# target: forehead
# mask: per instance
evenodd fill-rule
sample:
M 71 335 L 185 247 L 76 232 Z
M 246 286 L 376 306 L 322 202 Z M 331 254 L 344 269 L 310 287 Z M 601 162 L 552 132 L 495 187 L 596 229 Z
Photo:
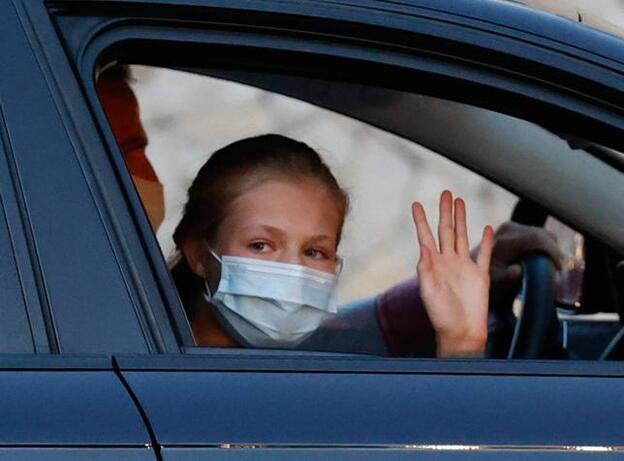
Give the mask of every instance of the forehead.
M 311 178 L 293 180 L 285 180 L 269 179 L 248 187 L 231 203 L 226 218 L 230 222 L 239 226 L 255 224 L 276 226 L 302 230 L 309 228 L 317 232 L 323 230 L 333 232 L 343 223 L 336 200 L 329 189 L 321 181 Z

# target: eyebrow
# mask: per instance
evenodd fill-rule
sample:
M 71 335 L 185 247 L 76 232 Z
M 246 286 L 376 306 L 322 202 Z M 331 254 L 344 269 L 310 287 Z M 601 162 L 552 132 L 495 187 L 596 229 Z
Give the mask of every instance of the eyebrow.
M 269 225 L 259 224 L 252 224 L 242 228 L 242 231 L 251 231 L 261 229 L 271 234 L 277 235 L 282 237 L 286 234 L 280 229 Z M 326 242 L 332 243 L 335 239 L 330 236 L 323 234 L 319 234 L 321 235 L 316 235 L 306 240 L 310 243 L 323 242 L 328 241 Z
M 321 242 L 327 241 L 328 243 L 332 243 L 335 239 L 329 236 L 325 235 L 318 235 L 308 239 L 309 244 L 310 243 Z
M 246 226 L 241 229 L 244 231 L 249 231 L 258 230 L 260 229 L 265 231 L 271 234 L 276 234 L 280 236 L 284 236 L 285 233 L 280 229 L 272 226 L 261 224 L 252 224 Z

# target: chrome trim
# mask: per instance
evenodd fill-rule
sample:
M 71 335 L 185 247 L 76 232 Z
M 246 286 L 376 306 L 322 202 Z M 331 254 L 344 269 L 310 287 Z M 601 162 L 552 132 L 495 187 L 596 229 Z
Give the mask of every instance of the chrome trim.
M 337 450 L 368 450 L 372 451 L 383 450 L 430 451 L 540 451 L 583 452 L 624 452 L 624 446 L 577 445 L 477 445 L 455 444 L 405 444 L 371 445 L 330 444 L 316 445 L 280 444 L 236 444 L 225 443 L 217 445 L 212 445 L 206 448 L 245 450 L 252 449 L 276 450 L 285 449 L 299 449 L 304 450 L 319 449 L 326 450 L 330 449 Z

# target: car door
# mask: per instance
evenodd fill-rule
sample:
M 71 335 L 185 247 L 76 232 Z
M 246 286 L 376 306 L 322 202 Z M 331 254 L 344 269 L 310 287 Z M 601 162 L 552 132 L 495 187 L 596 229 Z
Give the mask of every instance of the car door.
M 59 97 L 50 78 L 48 60 L 32 30 L 42 32 L 52 24 L 29 16 L 21 6 L 10 1 L 0 4 L 0 52 L 3 62 L 0 79 L 0 242 L 2 246 L 0 295 L 0 459 L 123 459 L 146 460 L 155 458 L 151 439 L 140 412 L 113 366 L 111 355 L 118 327 L 106 319 L 107 315 L 118 315 L 102 308 L 102 304 L 123 305 L 119 282 L 109 274 L 116 271 L 113 256 L 77 152 L 81 141 L 74 136 L 67 119 L 61 115 L 66 101 Z M 119 341 L 120 349 L 139 351 L 148 350 L 144 341 Z M 97 318 L 98 328 L 83 330 L 82 319 Z M 84 264 L 86 253 L 98 260 L 97 266 Z M 95 337 L 95 342 L 81 341 L 80 337 Z M 43 4 L 34 4 L 45 14 Z M 98 295 L 94 283 L 103 288 Z M 75 278 L 81 272 L 86 279 Z
M 268 351 L 197 350 L 194 346 L 153 235 L 149 229 L 98 101 L 93 80 L 95 65 L 102 59 L 194 69 L 233 66 L 395 88 L 411 89 L 416 81 L 421 90 L 531 119 L 555 130 L 582 122 L 584 134 L 618 148 L 623 128 L 620 42 L 555 18 L 495 2 L 482 2 L 477 9 L 469 2 L 435 4 L 423 0 L 404 5 L 382 2 L 227 2 L 190 0 L 175 2 L 49 2 L 50 13 L 108 145 L 112 164 L 129 196 L 115 205 L 132 207 L 137 226 L 110 230 L 115 238 L 126 242 L 124 257 L 144 271 L 130 274 L 150 302 L 140 303 L 148 322 L 143 334 L 157 345 L 147 353 L 115 354 L 119 370 L 145 414 L 163 459 L 448 459 L 469 456 L 474 459 L 565 459 L 620 456 L 623 444 L 617 430 L 623 418 L 619 410 L 624 390 L 621 365 L 614 363 L 512 362 L 498 361 L 386 359 Z M 507 170 L 506 184 L 535 200 L 549 196 L 547 184 L 514 175 L 504 162 L 528 162 L 517 168 L 548 176 L 558 167 L 545 161 L 531 166 L 526 157 L 502 153 L 498 162 L 487 156 L 454 159 L 496 180 Z M 621 228 L 622 204 L 614 204 L 617 210 L 608 214 L 597 208 L 574 221 L 621 251 L 624 243 L 613 229 Z M 621 172 L 601 160 L 589 159 L 586 167 L 620 190 Z M 581 197 L 558 196 L 545 205 L 564 216 Z M 591 190 L 604 199 L 610 193 L 592 185 Z M 560 183 L 573 193 L 573 183 Z M 320 99 L 310 96 L 309 101 L 323 105 Z M 434 135 L 441 150 L 444 139 Z M 550 37 L 537 33 L 548 28 Z M 125 211 L 109 210 L 111 216 Z

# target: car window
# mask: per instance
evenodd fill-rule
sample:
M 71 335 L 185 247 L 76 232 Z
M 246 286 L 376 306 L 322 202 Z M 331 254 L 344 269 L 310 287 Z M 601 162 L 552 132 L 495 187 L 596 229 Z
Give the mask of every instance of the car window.
M 350 196 L 350 207 L 340 251 L 344 263 L 341 274 L 340 302 L 348 302 L 374 295 L 413 275 L 418 255 L 418 246 L 409 206 L 414 199 L 423 201 L 432 221 L 436 218 L 439 193 L 446 187 L 465 198 L 470 206 L 469 233 L 473 247 L 478 242 L 482 228 L 488 223 L 496 226 L 509 219 L 517 197 L 491 182 L 417 144 L 340 114 L 272 92 L 222 79 L 179 71 L 143 66 L 132 66 L 132 86 L 139 102 L 141 116 L 149 141 L 146 154 L 165 187 L 165 218 L 156 231 L 163 253 L 169 261 L 176 254 L 172 236 L 182 214 L 189 186 L 199 169 L 211 153 L 235 140 L 264 133 L 280 133 L 308 143 L 319 151 Z
M 276 77 L 215 70 L 205 73 L 135 65 L 99 69 L 98 93 L 177 287 L 195 335 L 196 345 L 217 348 L 235 346 L 420 357 L 436 356 L 435 328 L 421 298 L 415 311 L 410 304 L 419 297 L 416 265 L 419 260 L 419 247 L 410 205 L 416 200 L 423 203 L 432 228 L 437 225 L 439 193 L 447 188 L 467 202 L 469 243 L 475 260 L 484 225 L 493 225 L 500 243 L 517 230 L 507 222 L 523 209 L 542 210 L 505 189 L 416 142 L 378 127 L 384 120 L 401 119 L 397 126 L 418 125 L 418 118 L 409 121 L 409 108 L 429 104 L 462 109 L 471 107 L 430 97 L 344 84 L 319 86 L 313 81 L 308 89 L 325 107 L 289 97 L 288 78 L 276 84 Z M 214 264 L 221 272 L 214 287 L 200 277 L 192 298 L 186 295 L 186 278 L 180 278 L 180 260 L 191 260 L 176 237 L 182 217 L 189 209 L 190 187 L 212 153 L 240 139 L 272 133 L 306 143 L 319 153 L 348 195 L 349 207 L 338 250 L 339 280 L 336 296 L 337 317 L 315 319 L 311 313 L 306 323 L 316 326 L 290 342 L 278 343 L 280 328 L 295 330 L 302 326 L 290 324 L 290 317 L 270 318 L 250 300 L 245 286 L 237 287 L 238 293 L 221 293 L 224 271 L 269 271 L 272 275 L 263 279 L 264 295 L 284 291 L 289 281 L 275 276 L 275 267 L 246 267 L 247 261 L 228 261 L 208 247 L 196 251 L 212 253 L 191 271 Z M 555 324 L 558 317 L 581 314 L 582 261 L 577 258 L 583 251 L 583 235 L 549 219 L 546 232 L 535 227 L 537 245 L 527 249 L 551 251 L 557 287 L 553 295 L 561 311 L 552 313 Z M 590 313 L 607 312 L 611 315 L 585 322 L 567 317 L 549 332 L 550 352 L 546 358 L 597 358 L 619 328 L 618 307 L 609 301 Z M 493 289 L 490 297 L 488 357 L 505 358 L 519 331 L 523 303 L 522 276 L 517 274 L 502 295 L 495 288 L 505 285 L 508 273 L 491 273 Z M 235 307 L 213 312 L 191 310 L 188 305 L 241 294 L 248 296 Z M 273 247 L 273 239 L 250 243 L 260 256 Z M 206 331 L 193 327 L 198 314 L 206 324 L 220 326 L 206 337 Z M 558 246 L 539 239 L 549 239 L 553 230 L 562 237 Z M 346 108 L 368 123 L 340 114 Z M 519 259 L 505 262 L 507 270 L 522 263 Z M 309 250 L 323 259 L 323 246 Z M 272 340 L 257 340 L 258 329 Z M 514 120 L 485 110 L 488 116 Z M 457 137 L 451 124 L 446 134 Z

